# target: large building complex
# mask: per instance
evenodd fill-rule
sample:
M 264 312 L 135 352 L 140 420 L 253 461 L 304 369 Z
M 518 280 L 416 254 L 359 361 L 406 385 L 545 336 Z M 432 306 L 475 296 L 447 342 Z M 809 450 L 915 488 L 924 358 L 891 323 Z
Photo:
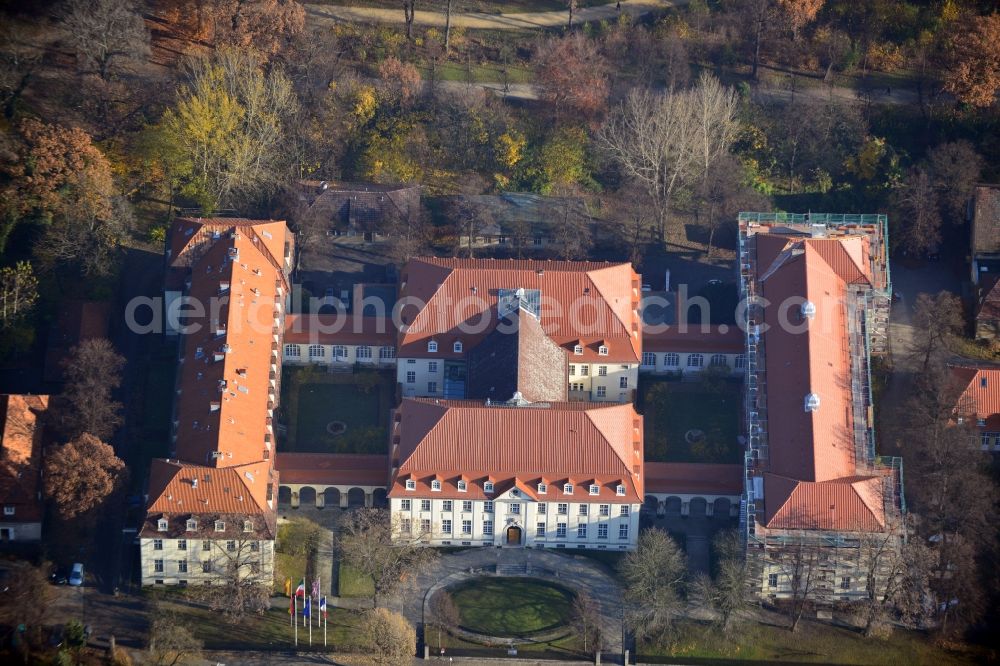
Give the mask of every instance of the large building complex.
M 875 453 L 869 364 L 871 352 L 883 350 L 890 289 L 883 216 L 744 214 L 740 216 L 740 271 L 746 307 L 747 370 L 745 387 L 748 447 L 745 463 L 745 488 L 741 519 L 748 546 L 748 555 L 758 567 L 761 596 L 780 597 L 800 595 L 823 600 L 851 599 L 865 594 L 861 546 L 870 534 L 886 534 L 901 540 L 903 503 L 901 460 L 880 458 Z
M 280 393 L 282 335 L 294 242 L 284 222 L 237 219 L 179 219 L 172 225 L 167 254 L 168 323 L 172 332 L 180 334 L 179 365 L 172 428 L 172 458 L 153 460 L 149 478 L 147 515 L 140 531 L 142 584 L 181 584 L 218 582 L 222 576 L 260 576 L 262 580 L 272 580 L 278 479 L 273 463 L 275 448 L 274 415 Z

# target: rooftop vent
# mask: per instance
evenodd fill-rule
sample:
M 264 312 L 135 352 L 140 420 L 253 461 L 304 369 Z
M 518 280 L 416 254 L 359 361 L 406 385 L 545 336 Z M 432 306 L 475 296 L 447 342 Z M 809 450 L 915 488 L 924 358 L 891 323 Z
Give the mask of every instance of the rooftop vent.
M 806 319 L 814 319 L 816 312 L 816 307 L 814 303 L 808 300 L 801 304 L 800 310 L 802 317 Z
M 816 393 L 810 393 L 805 396 L 804 405 L 804 411 L 808 412 L 812 412 L 817 411 L 820 405 L 820 398 Z

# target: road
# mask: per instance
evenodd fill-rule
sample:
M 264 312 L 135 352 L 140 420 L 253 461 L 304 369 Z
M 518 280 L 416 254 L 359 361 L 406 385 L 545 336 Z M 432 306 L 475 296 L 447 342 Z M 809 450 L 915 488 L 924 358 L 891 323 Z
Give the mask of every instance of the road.
M 475 12 L 464 13 L 452 12 L 451 26 L 470 29 L 513 30 L 543 29 L 566 26 L 569 12 L 563 11 L 532 12 L 494 15 Z M 306 3 L 306 10 L 311 18 L 324 21 L 405 23 L 404 15 L 400 9 L 391 9 L 311 4 Z M 621 11 L 636 17 L 652 11 L 687 4 L 681 0 L 621 0 Z M 574 22 L 588 22 L 618 17 L 619 11 L 614 3 L 579 9 L 574 13 Z M 444 12 L 416 10 L 413 24 L 445 27 L 446 17 Z

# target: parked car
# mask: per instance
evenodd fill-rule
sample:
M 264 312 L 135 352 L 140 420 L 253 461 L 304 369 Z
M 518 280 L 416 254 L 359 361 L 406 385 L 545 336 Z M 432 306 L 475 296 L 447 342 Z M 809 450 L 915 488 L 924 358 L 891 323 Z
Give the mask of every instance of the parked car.
M 69 571 L 64 567 L 55 567 L 50 575 L 50 583 L 57 585 L 64 585 L 69 583 Z
M 84 578 L 84 568 L 82 563 L 74 563 L 71 570 L 68 581 L 68 584 L 72 586 L 82 586 Z

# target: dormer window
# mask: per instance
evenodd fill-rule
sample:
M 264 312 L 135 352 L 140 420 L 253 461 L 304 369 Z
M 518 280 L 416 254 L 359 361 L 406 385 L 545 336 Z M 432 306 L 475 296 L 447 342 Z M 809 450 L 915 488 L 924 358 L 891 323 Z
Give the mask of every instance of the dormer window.
M 196 531 L 198 528 L 198 521 L 194 519 L 189 519 L 186 523 L 186 531 Z
M 483 485 L 484 492 L 489 493 L 493 493 L 494 491 L 494 486 L 493 482 L 487 481 L 488 482 L 484 482 L 484 487 Z
M 216 532 L 221 532 L 225 531 L 225 525 L 224 521 L 215 521 L 214 527 Z
M 411 479 L 409 479 L 405 481 L 405 489 L 409 491 L 411 491 L 415 490 L 415 481 Z
M 598 350 L 599 355 L 603 356 L 607 356 L 608 354 L 608 347 L 604 345 L 601 345 Z
M 565 484 L 564 483 L 563 491 L 564 493 L 569 495 L 573 494 L 573 484 L 569 483 Z
M 547 484 L 543 483 L 539 483 L 537 487 L 537 492 L 540 494 L 546 494 L 547 492 Z
M 595 484 L 591 484 L 589 487 L 589 494 L 592 495 L 598 495 L 599 493 L 599 486 Z
M 582 355 L 583 353 L 583 349 L 582 345 L 575 345 L 573 351 L 574 355 Z
M 461 353 L 463 350 L 463 343 L 460 341 L 456 341 L 453 345 L 453 351 L 456 353 Z
M 459 480 L 457 483 L 457 488 L 459 492 L 466 492 L 467 488 L 467 483 L 463 480 Z
M 168 530 L 168 521 L 165 519 L 160 519 L 157 524 L 157 528 L 159 532 L 164 532 Z
M 620 484 L 616 486 L 616 495 L 620 496 L 624 496 L 625 494 L 625 486 L 621 484 Z
M 243 531 L 246 532 L 252 532 L 253 528 L 253 524 L 252 521 L 247 520 L 249 521 L 244 521 L 243 526 Z
M 431 490 L 434 491 L 440 491 L 441 489 L 441 481 L 436 479 L 431 482 Z
M 427 351 L 430 352 L 437 352 L 438 350 L 438 345 L 436 341 L 429 341 L 427 345 Z

